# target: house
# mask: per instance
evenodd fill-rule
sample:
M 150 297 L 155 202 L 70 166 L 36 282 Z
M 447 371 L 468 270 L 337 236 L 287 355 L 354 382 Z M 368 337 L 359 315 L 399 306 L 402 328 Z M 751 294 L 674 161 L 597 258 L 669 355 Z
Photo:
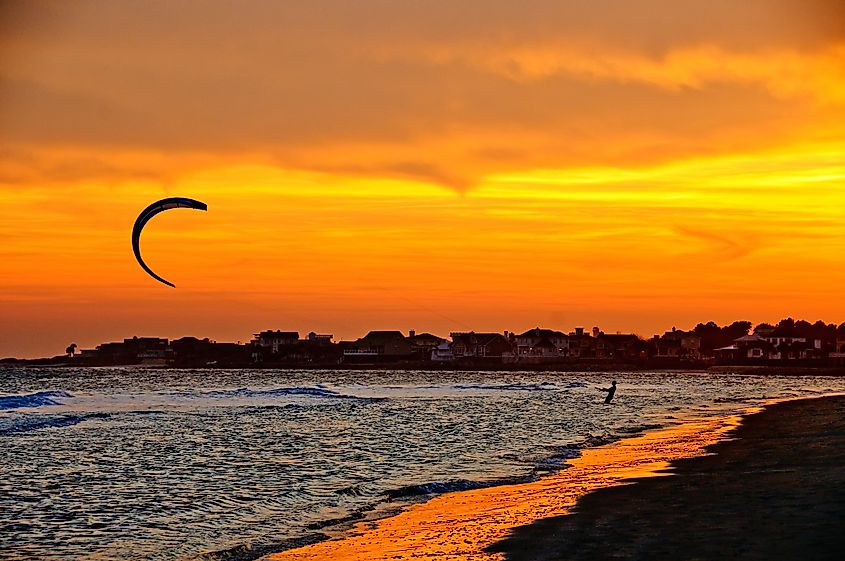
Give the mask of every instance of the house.
M 596 338 L 584 332 L 584 327 L 576 327 L 574 331 L 568 334 L 569 346 L 569 357 L 577 358 L 595 357 L 595 350 Z
M 537 327 L 515 336 L 516 348 L 517 356 L 522 357 L 533 356 L 547 358 L 556 358 L 569 356 L 569 336 L 562 332 L 549 329 L 542 329 Z
M 203 365 L 212 360 L 211 355 L 211 350 L 212 342 L 208 338 L 200 339 L 188 336 L 175 340 L 171 343 L 174 353 L 174 364 L 183 366 L 203 364 Z
M 741 360 L 754 359 L 760 360 L 769 358 L 774 351 L 774 346 L 762 336 L 755 334 L 746 335 L 734 340 L 734 345 L 737 349 L 736 358 Z
M 104 343 L 96 347 L 96 361 L 103 364 L 163 364 L 167 361 L 170 351 L 168 338 L 140 337 L 125 339 L 121 342 Z
M 607 334 L 600 332 L 595 338 L 595 358 L 623 360 L 640 358 L 644 353 L 645 348 L 644 343 L 637 335 L 631 334 Z
M 543 338 L 531 347 L 526 354 L 531 357 L 546 358 L 544 359 L 558 358 L 565 356 L 558 347 L 547 338 Z
M 724 364 L 729 364 L 735 362 L 739 356 L 739 348 L 735 343 L 728 346 L 713 349 L 714 355 L 718 361 Z
M 444 341 L 431 351 L 431 360 L 434 362 L 451 362 L 455 359 L 450 343 L 444 340 Z
M 425 333 L 417 334 L 414 330 L 410 330 L 407 339 L 411 345 L 413 354 L 420 360 L 431 360 L 433 351 L 440 345 L 447 340 L 429 333 Z
M 307 341 L 319 345 L 332 345 L 333 335 L 331 334 L 318 334 L 312 331 L 308 333 L 307 337 Z
M 776 346 L 783 344 L 792 344 L 797 342 L 806 343 L 807 339 L 801 336 L 791 329 L 783 328 L 776 328 L 774 329 L 760 329 L 754 332 L 755 334 L 761 337 L 773 345 Z
M 410 357 L 414 351 L 412 345 L 408 340 L 400 331 L 370 331 L 366 336 L 357 340 L 354 345 L 354 350 L 345 351 L 344 354 L 372 355 L 376 356 L 399 357 Z
M 238 343 L 221 343 L 205 338 L 201 339 L 189 336 L 172 341 L 171 346 L 173 350 L 173 363 L 178 366 L 239 366 L 248 364 L 255 347 Z
M 815 339 L 809 339 L 792 329 L 786 328 L 776 328 L 774 329 L 758 330 L 756 333 L 772 345 L 774 350 L 771 354 L 770 358 L 776 360 L 791 360 L 817 358 L 822 358 L 822 340 L 817 338 Z
M 295 345 L 299 340 L 299 332 L 291 332 L 267 330 L 259 333 L 255 334 L 252 343 L 255 346 L 270 350 L 274 354 L 279 352 L 280 348 Z
M 700 359 L 701 338 L 692 331 L 688 331 L 678 330 L 673 327 L 671 331 L 667 331 L 662 336 L 654 338 L 655 348 L 655 356 L 659 358 Z
M 496 358 L 500 359 L 507 356 L 512 356 L 514 351 L 514 345 L 505 335 L 498 333 L 454 332 L 450 334 L 452 341 L 451 349 L 455 358 Z
M 832 364 L 842 365 L 845 364 L 845 338 L 837 337 L 835 343 L 834 351 L 830 352 L 828 356 Z

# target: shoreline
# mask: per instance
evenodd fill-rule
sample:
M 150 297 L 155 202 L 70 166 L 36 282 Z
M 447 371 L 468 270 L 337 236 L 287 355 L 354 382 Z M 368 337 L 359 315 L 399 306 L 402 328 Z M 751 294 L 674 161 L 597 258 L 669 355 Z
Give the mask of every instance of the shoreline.
M 256 556 L 271 561 L 308 561 L 320 559 L 390 559 L 407 558 L 424 559 L 445 558 L 475 561 L 504 560 L 502 553 L 487 550 L 509 536 L 513 530 L 547 518 L 569 514 L 579 499 L 594 491 L 626 485 L 634 478 L 648 478 L 669 475 L 672 462 L 705 454 L 708 447 L 726 439 L 745 417 L 776 403 L 745 407 L 740 413 L 709 417 L 704 419 L 689 417 L 669 426 L 635 435 L 595 447 L 584 448 L 579 456 L 568 460 L 561 470 L 529 482 L 495 486 L 435 495 L 426 501 L 407 506 L 385 517 L 368 518 L 335 528 L 321 540 L 302 547 Z
M 704 455 L 672 461 L 672 477 L 653 479 L 636 478 L 624 487 L 600 488 L 582 497 L 573 511 L 516 528 L 507 537 L 486 550 L 509 561 L 616 559 L 701 560 L 726 558 L 759 561 L 771 559 L 841 559 L 841 533 L 845 520 L 845 395 L 837 394 L 813 398 L 792 399 L 769 404 L 757 412 L 745 415 L 729 439 L 708 446 Z
M 664 363 L 656 365 L 629 363 L 603 363 L 597 362 L 530 364 L 501 364 L 493 363 L 484 365 L 415 363 L 411 364 L 376 364 L 370 365 L 356 364 L 260 365 L 236 366 L 203 365 L 187 366 L 171 366 L 156 364 L 125 364 L 101 365 L 62 363 L 35 363 L 22 361 L 18 362 L 0 362 L 0 368 L 42 369 L 46 368 L 99 370 L 103 369 L 146 370 L 245 370 L 275 370 L 289 372 L 316 371 L 359 371 L 376 372 L 417 371 L 450 373 L 473 372 L 508 372 L 519 373 L 570 374 L 574 372 L 597 373 L 651 372 L 662 373 L 680 372 L 684 373 L 699 372 L 706 375 L 793 376 L 825 376 L 838 377 L 845 376 L 845 366 L 793 365 L 720 365 L 687 363 L 668 366 Z

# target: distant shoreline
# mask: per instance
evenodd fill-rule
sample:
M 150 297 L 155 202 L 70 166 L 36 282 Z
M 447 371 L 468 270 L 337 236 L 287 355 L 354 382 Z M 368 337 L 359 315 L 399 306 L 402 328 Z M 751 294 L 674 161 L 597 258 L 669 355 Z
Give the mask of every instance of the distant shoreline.
M 491 372 L 643 372 L 702 371 L 709 374 L 723 375 L 822 376 L 845 376 L 845 366 L 791 365 L 787 366 L 773 365 L 718 365 L 695 363 L 681 363 L 670 365 L 664 363 L 631 363 L 591 361 L 539 364 L 505 364 L 493 362 L 482 364 L 456 364 L 427 362 L 371 364 L 309 364 L 297 365 L 275 364 L 260 364 L 244 366 L 203 365 L 177 366 L 154 364 L 116 364 L 94 365 L 65 362 L 50 362 L 55 359 L 2 359 L 0 367 L 53 368 L 127 368 L 162 369 L 289 370 L 343 370 L 394 371 Z

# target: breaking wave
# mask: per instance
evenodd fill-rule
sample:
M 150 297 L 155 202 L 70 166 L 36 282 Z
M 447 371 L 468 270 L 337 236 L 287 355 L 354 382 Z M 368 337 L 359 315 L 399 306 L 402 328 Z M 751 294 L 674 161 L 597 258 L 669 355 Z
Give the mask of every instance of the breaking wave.
M 273 553 L 302 547 L 329 539 L 327 535 L 319 533 L 315 533 L 297 538 L 293 538 L 275 543 L 269 544 L 243 544 L 222 550 L 204 553 L 192 558 L 195 561 L 254 561 Z
M 437 481 L 414 485 L 409 485 L 386 491 L 384 494 L 391 500 L 402 499 L 407 499 L 432 495 L 436 495 L 458 491 L 464 491 L 506 485 L 524 483 L 535 480 L 537 476 L 531 475 L 526 475 L 487 481 L 475 481 L 463 479 L 458 479 L 443 481 Z
M 559 388 L 554 383 L 546 382 L 537 384 L 533 383 L 488 384 L 459 384 L 452 387 L 456 389 L 467 390 L 475 389 L 480 390 L 520 391 L 549 391 Z
M 59 405 L 62 403 L 57 398 L 65 398 L 74 397 L 70 394 L 62 391 L 42 391 L 34 393 L 21 395 L 8 395 L 0 396 L 0 410 L 5 410 L 21 408 L 29 408 L 54 405 Z
M 306 386 L 290 387 L 263 389 L 242 388 L 222 390 L 214 390 L 202 392 L 175 392 L 168 395 L 176 395 L 185 397 L 225 399 L 230 398 L 260 398 L 294 396 L 302 396 L 320 398 L 361 400 L 362 401 L 378 401 L 386 398 L 361 397 L 344 394 L 319 386 L 310 387 Z
M 40 429 L 72 426 L 89 419 L 104 419 L 109 417 L 110 415 L 106 413 L 93 413 L 81 415 L 73 414 L 51 415 L 26 415 L 0 418 L 0 436 L 7 436 L 15 434 L 24 433 Z

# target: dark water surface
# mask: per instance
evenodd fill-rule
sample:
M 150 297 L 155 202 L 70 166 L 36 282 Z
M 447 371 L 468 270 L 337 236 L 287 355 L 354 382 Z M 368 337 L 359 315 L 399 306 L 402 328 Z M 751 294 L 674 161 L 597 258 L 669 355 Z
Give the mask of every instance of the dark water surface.
M 0 559 L 130 559 L 181 560 L 247 546 L 259 548 L 310 535 L 329 523 L 392 501 L 401 502 L 440 492 L 538 477 L 559 467 L 582 448 L 695 416 L 726 415 L 766 399 L 845 391 L 845 378 L 732 376 L 699 373 L 540 373 L 377 371 L 184 370 L 129 368 L 67 369 L 0 369 Z M 597 389 L 614 378 L 620 382 L 614 405 L 605 406 Z

